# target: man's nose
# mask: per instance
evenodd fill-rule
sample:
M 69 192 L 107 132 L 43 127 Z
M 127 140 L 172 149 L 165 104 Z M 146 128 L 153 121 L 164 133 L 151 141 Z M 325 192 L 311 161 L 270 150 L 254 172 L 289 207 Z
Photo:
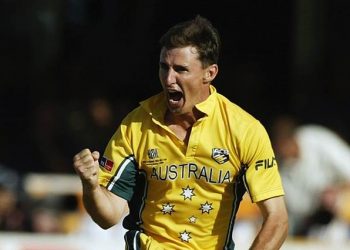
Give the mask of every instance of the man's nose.
M 167 85 L 171 85 L 175 83 L 176 83 L 176 73 L 173 69 L 169 69 L 167 73 L 166 79 L 166 83 Z

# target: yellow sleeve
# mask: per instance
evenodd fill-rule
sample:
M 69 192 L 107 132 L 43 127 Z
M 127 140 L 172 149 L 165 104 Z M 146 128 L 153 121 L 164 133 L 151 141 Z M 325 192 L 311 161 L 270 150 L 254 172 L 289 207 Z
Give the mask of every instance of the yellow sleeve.
M 258 121 L 255 121 L 248 129 L 242 141 L 242 157 L 243 163 L 247 168 L 245 176 L 245 182 L 247 190 L 248 191 L 253 202 L 256 202 L 267 199 L 272 197 L 284 195 L 284 192 L 278 167 L 268 134 L 262 124 Z
M 128 126 L 122 123 L 110 140 L 107 146 L 103 155 L 100 159 L 100 166 L 99 179 L 100 185 L 104 186 L 110 191 L 119 196 L 129 201 L 130 201 L 134 191 L 136 174 L 137 172 L 137 165 L 133 151 L 126 135 L 126 130 Z

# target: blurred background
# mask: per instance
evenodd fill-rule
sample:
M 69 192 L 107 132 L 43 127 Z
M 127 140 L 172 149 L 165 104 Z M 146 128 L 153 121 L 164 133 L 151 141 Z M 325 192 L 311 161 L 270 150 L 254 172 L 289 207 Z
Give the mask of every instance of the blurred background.
M 286 115 L 292 116 L 301 124 L 317 124 L 332 130 L 347 145 L 350 141 L 350 70 L 350 33 L 348 29 L 350 22 L 350 2 L 345 0 L 315 0 L 257 1 L 182 1 L 171 2 L 158 0 L 138 1 L 98 0 L 0 0 L 0 201 L 0 249 L 51 249 L 48 244 L 52 244 L 59 249 L 78 249 L 82 246 L 62 246 L 49 239 L 44 248 L 38 245 L 19 248 L 20 240 L 9 240 L 15 234 L 39 233 L 43 235 L 103 235 L 108 238 L 107 231 L 99 231 L 86 219 L 80 200 L 80 183 L 75 177 L 72 165 L 72 156 L 83 148 L 87 147 L 102 151 L 122 118 L 142 100 L 160 91 L 161 87 L 158 78 L 159 37 L 174 23 L 192 18 L 197 14 L 207 17 L 220 31 L 222 42 L 222 51 L 219 64 L 220 72 L 214 83 L 218 91 L 255 116 L 272 132 L 276 118 Z M 310 245 L 309 234 L 290 235 L 288 249 L 331 249 L 323 244 L 317 245 L 321 237 Z M 241 218 L 256 221 L 260 218 L 248 204 Z M 349 223 L 345 220 L 342 230 L 344 243 L 350 239 Z M 252 232 L 252 224 L 237 224 L 245 236 Z M 38 242 L 22 237 L 34 245 Z M 91 227 L 91 231 L 82 230 Z

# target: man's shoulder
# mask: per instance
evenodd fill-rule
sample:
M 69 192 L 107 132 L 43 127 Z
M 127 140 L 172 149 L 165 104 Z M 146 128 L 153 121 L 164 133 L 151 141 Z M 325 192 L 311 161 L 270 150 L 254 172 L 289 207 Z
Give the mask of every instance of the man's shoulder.
M 157 107 L 159 106 L 163 99 L 162 93 L 158 93 L 140 102 L 138 106 L 133 109 L 134 110 L 130 111 L 124 119 L 124 123 L 127 122 L 129 123 L 132 122 L 134 123 L 138 121 L 142 122 L 143 120 L 144 122 L 147 117 L 151 117 L 154 112 L 158 112 L 159 109 Z
M 144 110 L 144 111 L 148 113 L 152 113 L 159 109 L 159 107 L 166 106 L 164 96 L 162 92 L 160 92 L 140 102 L 139 108 Z
M 235 120 L 240 121 L 240 123 L 248 123 L 250 124 L 257 121 L 257 119 L 251 114 L 246 110 L 239 105 L 233 102 L 223 95 L 218 93 L 217 95 L 220 108 L 228 115 L 230 119 L 234 119 Z

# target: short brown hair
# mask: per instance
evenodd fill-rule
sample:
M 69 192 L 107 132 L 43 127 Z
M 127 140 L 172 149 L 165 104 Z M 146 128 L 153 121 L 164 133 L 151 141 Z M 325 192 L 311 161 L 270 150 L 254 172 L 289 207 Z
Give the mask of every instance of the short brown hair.
M 208 66 L 212 64 L 217 64 L 219 56 L 220 50 L 220 39 L 219 34 L 217 30 L 212 24 L 209 20 L 198 15 L 194 19 L 179 23 L 170 28 L 160 39 L 160 46 L 169 49 L 176 48 L 180 48 L 188 46 L 194 46 L 198 51 L 199 55 L 199 59 L 202 63 L 204 67 Z

